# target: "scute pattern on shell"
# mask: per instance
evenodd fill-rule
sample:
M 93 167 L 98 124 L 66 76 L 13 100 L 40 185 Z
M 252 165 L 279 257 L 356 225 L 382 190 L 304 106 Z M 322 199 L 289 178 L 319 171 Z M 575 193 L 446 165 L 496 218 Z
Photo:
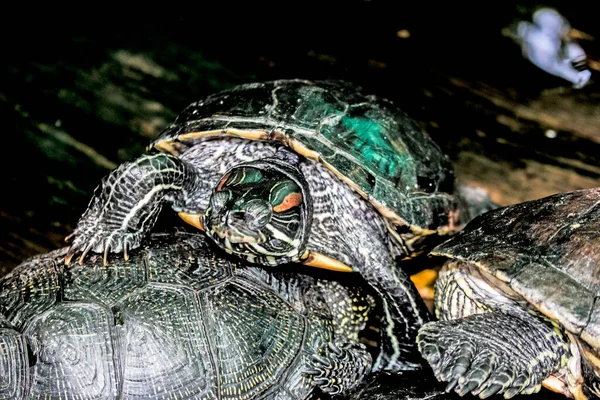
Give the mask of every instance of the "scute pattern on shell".
M 46 397 L 69 399 L 150 398 L 214 399 L 269 398 L 305 398 L 312 389 L 310 379 L 304 374 L 312 354 L 319 354 L 335 336 L 332 315 L 313 278 L 305 275 L 268 272 L 258 267 L 244 266 L 215 252 L 202 234 L 153 234 L 143 248 L 133 252 L 129 262 L 116 257 L 104 267 L 101 255 L 94 255 L 82 265 L 65 266 L 62 262 L 66 249 L 59 250 L 30 259 L 0 281 L 0 369 L 11 372 L 8 380 L 0 379 L 0 394 L 9 393 L 13 398 Z

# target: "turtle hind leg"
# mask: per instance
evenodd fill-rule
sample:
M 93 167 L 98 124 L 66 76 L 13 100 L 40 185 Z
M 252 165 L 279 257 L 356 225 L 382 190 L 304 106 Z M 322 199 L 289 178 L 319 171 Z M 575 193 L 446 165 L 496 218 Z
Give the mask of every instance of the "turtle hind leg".
M 305 373 L 311 376 L 313 384 L 317 386 L 325 393 L 332 395 L 339 394 L 346 390 L 350 390 L 359 385 L 367 374 L 371 371 L 372 359 L 370 354 L 364 345 L 354 341 L 350 340 L 331 343 L 325 348 L 322 354 L 314 354 L 311 359 L 311 366 Z
M 570 354 L 568 340 L 556 325 L 539 314 L 534 315 L 525 311 L 515 314 L 496 311 L 483 314 L 476 314 L 460 319 L 428 323 L 421 328 L 417 340 L 420 352 L 431 366 L 437 378 L 448 383 L 446 391 L 455 390 L 460 396 L 470 392 L 483 398 L 502 392 L 507 399 L 521 393 L 526 394 L 537 392 L 541 387 L 542 381 L 552 373 L 565 366 Z

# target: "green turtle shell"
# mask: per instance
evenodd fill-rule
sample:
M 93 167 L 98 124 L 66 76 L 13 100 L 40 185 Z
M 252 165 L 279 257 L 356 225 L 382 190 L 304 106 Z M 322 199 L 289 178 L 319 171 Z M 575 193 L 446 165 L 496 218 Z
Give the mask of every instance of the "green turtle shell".
M 234 136 L 250 139 L 278 141 L 306 157 L 322 163 L 369 201 L 385 216 L 398 225 L 408 225 L 416 233 L 425 234 L 455 229 L 457 215 L 453 193 L 454 175 L 450 162 L 437 145 L 403 112 L 388 101 L 362 93 L 361 89 L 345 82 L 327 81 L 280 80 L 269 82 L 242 85 L 216 94 L 188 106 L 150 147 L 177 155 L 187 146 L 208 138 Z
M 563 193 L 491 211 L 474 219 L 459 233 L 433 250 L 433 254 L 469 262 L 502 281 L 536 308 L 587 344 L 587 355 L 595 354 L 595 369 L 600 373 L 600 291 L 600 187 Z
M 203 234 L 153 234 L 145 247 L 133 253 L 129 262 L 118 258 L 104 267 L 100 256 L 94 255 L 82 265 L 64 266 L 65 249 L 34 257 L 0 280 L 0 398 L 89 399 L 125 398 L 186 399 L 305 398 L 312 389 L 305 373 L 310 355 L 333 338 L 332 311 L 325 303 L 315 279 L 301 274 L 280 274 L 230 261 L 215 254 Z

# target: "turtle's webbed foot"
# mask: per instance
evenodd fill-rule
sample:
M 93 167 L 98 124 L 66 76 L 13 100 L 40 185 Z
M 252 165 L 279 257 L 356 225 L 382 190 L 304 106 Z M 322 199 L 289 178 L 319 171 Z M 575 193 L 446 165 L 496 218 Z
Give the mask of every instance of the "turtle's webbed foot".
M 358 342 L 344 342 L 330 343 L 327 347 L 322 355 L 313 355 L 311 361 L 311 368 L 305 372 L 313 377 L 313 383 L 318 386 L 325 393 L 333 395 L 338 394 L 358 386 L 362 380 L 370 371 L 372 363 L 371 355 L 367 351 L 365 346 Z
M 65 257 L 65 262 L 68 266 L 75 254 L 80 253 L 79 260 L 80 265 L 90 251 L 103 254 L 104 266 L 108 261 L 108 252 L 118 253 L 123 252 L 125 260 L 128 260 L 128 250 L 139 247 L 143 237 L 142 232 L 129 232 L 124 229 L 112 229 L 106 226 L 99 224 L 91 226 L 87 226 L 83 229 L 77 228 L 66 240 L 72 239 L 73 241 Z
M 469 392 L 483 399 L 496 394 L 503 394 L 506 399 L 521 393 L 530 393 L 537 392 L 541 387 L 541 381 L 535 373 L 529 369 L 527 363 L 522 359 L 516 358 L 509 353 L 515 349 L 494 340 L 493 335 L 499 332 L 494 332 L 487 336 L 480 333 L 477 336 L 455 321 L 427 323 L 420 331 L 418 338 L 419 349 L 432 368 L 437 379 L 448 383 L 446 387 L 447 392 L 454 391 L 463 396 Z

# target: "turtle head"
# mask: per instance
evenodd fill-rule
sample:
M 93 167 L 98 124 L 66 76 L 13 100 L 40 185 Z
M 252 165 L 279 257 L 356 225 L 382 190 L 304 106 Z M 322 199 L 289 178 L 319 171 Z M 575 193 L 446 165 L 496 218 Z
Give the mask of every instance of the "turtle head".
M 229 170 L 221 179 L 211 195 L 203 220 L 203 225 L 206 232 L 219 246 L 229 253 L 246 259 L 251 262 L 272 266 L 298 260 L 306 250 L 306 245 L 312 217 L 312 206 L 307 184 L 302 174 L 296 167 L 277 158 L 268 158 L 238 165 Z

